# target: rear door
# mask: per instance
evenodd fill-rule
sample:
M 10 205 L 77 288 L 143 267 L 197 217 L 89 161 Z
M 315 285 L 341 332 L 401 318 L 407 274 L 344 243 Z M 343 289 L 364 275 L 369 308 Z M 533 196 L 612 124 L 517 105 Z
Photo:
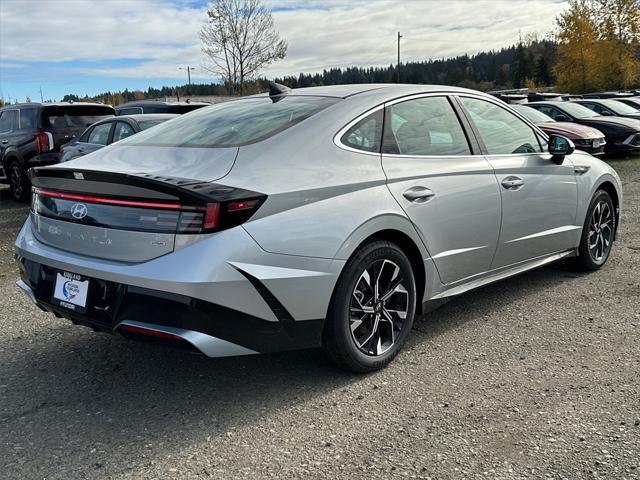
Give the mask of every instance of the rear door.
M 114 116 L 114 111 L 111 107 L 96 105 L 71 105 L 58 105 L 46 107 L 42 110 L 41 119 L 43 130 L 51 133 L 54 141 L 53 151 L 59 151 L 60 146 L 66 144 L 74 138 L 82 134 L 87 127 L 105 118 Z
M 497 102 L 471 96 L 459 95 L 459 100 L 471 122 L 488 161 L 493 167 L 499 184 L 502 198 L 502 219 L 499 245 L 492 268 L 499 268 L 571 248 L 576 246 L 582 226 L 576 225 L 577 205 L 577 186 L 573 164 L 569 158 L 565 158 L 562 164 L 555 164 L 547 150 L 546 142 L 541 143 L 541 139 L 532 126 Z
M 406 99 L 399 99 L 386 105 L 382 153 L 382 160 L 390 191 L 410 218 L 423 239 L 436 266 L 443 283 L 450 284 L 487 271 L 490 267 L 498 240 L 500 224 L 500 193 L 492 167 L 480 153 L 474 140 L 470 141 L 450 100 L 446 95 L 429 94 Z

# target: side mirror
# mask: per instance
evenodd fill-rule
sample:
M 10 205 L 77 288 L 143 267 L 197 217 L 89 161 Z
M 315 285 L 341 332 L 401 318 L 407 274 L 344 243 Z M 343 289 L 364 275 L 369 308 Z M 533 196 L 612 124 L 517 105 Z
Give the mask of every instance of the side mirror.
M 562 114 L 558 114 L 553 117 L 554 119 L 555 120 L 559 122 L 568 121 L 569 119 L 568 117 Z
M 615 115 L 611 112 L 606 110 L 604 110 L 600 112 L 600 115 L 605 116 L 611 116 Z
M 552 156 L 552 160 L 556 163 L 561 164 L 563 161 L 565 156 L 572 154 L 575 150 L 575 146 L 573 142 L 569 139 L 563 136 L 557 135 L 552 135 L 549 137 L 548 150 Z

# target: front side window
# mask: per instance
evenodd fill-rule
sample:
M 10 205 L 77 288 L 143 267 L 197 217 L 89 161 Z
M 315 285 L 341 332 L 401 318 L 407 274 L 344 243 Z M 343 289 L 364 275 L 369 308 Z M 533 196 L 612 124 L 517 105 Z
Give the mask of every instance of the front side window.
M 106 123 L 95 126 L 89 135 L 88 139 L 88 143 L 96 144 L 101 145 L 107 145 L 108 141 L 109 134 L 112 124 L 111 122 Z
M 322 110 L 340 101 L 340 98 L 294 95 L 282 96 L 274 102 L 268 96 L 254 97 L 226 102 L 198 109 L 188 114 L 123 140 L 119 145 L 134 145 L 180 147 L 237 147 L 258 142 L 268 138 L 303 121 Z
M 426 97 L 409 100 L 391 105 L 388 109 L 389 120 L 386 122 L 383 149 L 383 153 L 405 155 L 430 156 L 470 155 L 471 151 L 468 142 L 461 125 L 447 97 Z
M 341 143 L 346 146 L 359 150 L 370 152 L 379 152 L 381 142 L 383 115 L 383 110 L 380 109 L 359 121 L 348 130 L 341 138 Z
M 10 132 L 17 128 L 18 118 L 18 110 L 6 110 L 0 113 L 0 133 L 6 132 Z
M 119 121 L 116 124 L 113 135 L 113 143 L 133 135 L 135 133 L 134 129 L 127 123 Z
M 489 154 L 515 154 L 536 153 L 543 152 L 538 139 L 533 129 L 519 118 L 505 109 L 488 101 L 466 97 L 459 97 L 477 128 Z

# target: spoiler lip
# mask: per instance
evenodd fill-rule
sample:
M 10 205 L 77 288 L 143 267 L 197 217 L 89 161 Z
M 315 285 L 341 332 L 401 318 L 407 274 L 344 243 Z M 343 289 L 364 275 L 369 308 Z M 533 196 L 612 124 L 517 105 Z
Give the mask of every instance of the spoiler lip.
M 29 170 L 28 175 L 34 188 L 71 194 L 98 196 L 109 199 L 136 201 L 145 200 L 199 206 L 212 202 L 226 202 L 267 197 L 262 193 L 206 181 L 148 174 L 143 172 L 135 174 L 109 172 L 90 170 L 48 167 L 37 167 Z

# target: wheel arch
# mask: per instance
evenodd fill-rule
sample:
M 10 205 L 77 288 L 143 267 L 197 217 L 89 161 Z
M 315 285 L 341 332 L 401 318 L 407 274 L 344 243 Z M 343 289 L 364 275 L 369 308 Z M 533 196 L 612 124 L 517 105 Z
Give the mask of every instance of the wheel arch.
M 614 240 L 617 235 L 618 225 L 619 227 L 620 205 L 620 197 L 617 190 L 615 186 L 612 182 L 608 180 L 604 180 L 599 183 L 594 192 L 599 190 L 603 190 L 607 192 L 610 196 L 612 200 L 614 205 L 615 217 L 615 225 Z
M 430 272 L 424 260 L 430 258 L 428 252 L 418 236 L 416 231 L 406 218 L 394 216 L 383 222 L 377 221 L 371 224 L 361 226 L 342 247 L 339 252 L 339 258 L 349 259 L 366 244 L 379 240 L 387 241 L 398 246 L 408 258 L 413 269 L 416 283 L 417 300 L 416 305 L 416 314 L 421 314 L 428 281 L 434 281 L 435 272 Z M 354 241 L 353 236 L 357 236 L 358 240 Z

